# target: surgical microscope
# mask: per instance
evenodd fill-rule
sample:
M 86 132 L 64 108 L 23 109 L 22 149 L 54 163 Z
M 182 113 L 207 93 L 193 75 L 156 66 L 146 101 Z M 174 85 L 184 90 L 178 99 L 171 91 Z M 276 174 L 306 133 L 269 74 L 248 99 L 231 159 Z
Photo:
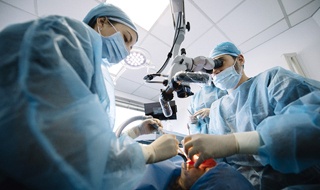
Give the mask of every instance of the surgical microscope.
M 176 56 L 171 67 L 169 72 L 168 77 L 163 83 L 166 87 L 165 89 L 161 89 L 161 92 L 159 97 L 159 101 L 162 107 L 164 115 L 167 117 L 171 117 L 172 111 L 169 103 L 173 98 L 173 92 L 176 92 L 178 98 L 185 98 L 190 96 L 195 93 L 191 92 L 190 83 L 198 83 L 211 84 L 211 77 L 210 75 L 213 69 L 221 67 L 223 63 L 220 59 L 215 60 L 208 58 L 204 56 L 199 56 L 194 58 L 190 58 L 186 56 L 184 49 L 182 49 L 181 55 Z
M 210 72 L 215 68 L 221 67 L 223 62 L 219 59 L 213 60 L 204 56 L 200 56 L 192 58 L 186 56 L 186 51 L 183 47 L 181 50 L 181 55 L 178 55 L 178 53 L 180 46 L 184 39 L 185 35 L 185 30 L 190 30 L 190 26 L 189 22 L 185 23 L 185 19 L 184 0 L 170 0 L 171 9 L 174 23 L 175 30 L 175 34 L 172 47 L 165 62 L 158 72 L 154 74 L 150 74 L 144 77 L 144 81 L 151 83 L 161 83 L 167 88 L 162 89 L 159 97 L 159 101 L 162 108 L 163 113 L 165 117 L 169 117 L 172 115 L 172 111 L 171 107 L 169 103 L 174 97 L 173 92 L 176 92 L 179 98 L 185 98 L 190 96 L 195 93 L 191 92 L 190 83 L 204 83 L 211 84 L 211 79 Z M 172 51 L 174 56 L 169 73 L 166 75 L 161 74 L 161 73 L 167 65 L 169 60 L 172 55 Z M 152 81 L 154 77 L 159 77 L 157 76 L 166 77 L 166 79 L 162 81 Z
M 217 60 L 213 60 L 204 56 L 200 56 L 193 58 L 187 57 L 185 49 L 183 48 L 180 50 L 180 46 L 184 39 L 186 30 L 190 31 L 190 25 L 188 21 L 186 24 L 185 19 L 184 0 L 170 0 L 171 9 L 173 20 L 173 24 L 175 29 L 175 33 L 172 47 L 165 62 L 161 68 L 154 74 L 149 74 L 143 78 L 147 83 L 161 83 L 167 88 L 163 89 L 160 89 L 160 93 L 159 100 L 163 113 L 165 117 L 170 117 L 172 114 L 172 110 L 170 104 L 170 102 L 174 97 L 173 93 L 176 92 L 179 98 L 185 98 L 189 96 L 193 95 L 189 83 L 205 83 L 210 84 L 211 80 L 210 71 L 215 68 L 222 67 L 222 61 L 218 59 Z M 142 120 L 152 118 L 151 116 L 136 116 L 125 121 L 116 131 L 116 134 L 119 138 L 124 128 L 132 122 L 138 120 Z M 169 62 L 169 61 L 172 56 L 174 56 L 168 75 L 161 74 Z M 167 78 L 162 81 L 151 81 L 156 77 L 160 77 L 158 76 Z M 180 55 L 177 54 L 181 51 Z M 153 126 L 156 128 L 158 126 Z

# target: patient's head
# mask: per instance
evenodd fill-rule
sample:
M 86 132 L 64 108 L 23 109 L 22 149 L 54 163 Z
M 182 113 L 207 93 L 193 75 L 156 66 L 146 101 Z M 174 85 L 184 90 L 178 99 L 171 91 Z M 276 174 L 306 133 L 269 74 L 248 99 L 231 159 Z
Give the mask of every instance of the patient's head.
M 195 169 L 194 164 L 198 158 L 196 155 L 195 155 L 192 160 L 188 160 L 186 163 L 182 163 L 181 166 L 181 173 L 174 183 L 169 189 L 174 190 L 185 190 L 190 189 L 195 182 L 205 173 L 216 165 L 216 162 L 212 159 L 205 160 L 199 167 L 200 168 L 196 168 Z

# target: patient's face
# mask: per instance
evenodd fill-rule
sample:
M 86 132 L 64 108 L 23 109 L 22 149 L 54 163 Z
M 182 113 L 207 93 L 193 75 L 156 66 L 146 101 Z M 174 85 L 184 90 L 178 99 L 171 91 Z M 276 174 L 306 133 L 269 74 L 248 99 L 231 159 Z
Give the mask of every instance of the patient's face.
M 206 172 L 206 170 L 202 168 L 194 168 L 194 166 L 188 166 L 188 164 L 186 163 L 182 163 L 181 166 L 181 173 L 179 181 L 179 185 L 185 189 L 190 189 L 193 184 Z
M 178 182 L 181 187 L 185 189 L 190 189 L 193 184 L 207 171 L 216 165 L 216 162 L 212 159 L 208 159 L 210 160 L 207 160 L 197 168 L 194 167 L 194 162 L 190 160 L 189 159 L 186 163 L 182 163 L 181 166 L 181 173 L 180 177 L 179 182 Z

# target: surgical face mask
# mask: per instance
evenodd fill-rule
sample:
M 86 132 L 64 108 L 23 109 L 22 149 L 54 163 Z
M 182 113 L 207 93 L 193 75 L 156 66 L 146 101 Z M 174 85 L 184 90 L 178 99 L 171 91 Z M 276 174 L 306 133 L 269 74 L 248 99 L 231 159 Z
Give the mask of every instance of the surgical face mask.
M 213 81 L 215 85 L 216 86 L 221 89 L 224 90 L 232 89 L 236 87 L 240 80 L 242 75 L 242 69 L 240 69 L 239 74 L 235 69 L 236 59 L 232 67 L 230 67 L 226 69 L 214 76 L 213 77 Z M 241 65 L 240 68 L 242 68 Z
M 108 63 L 109 61 L 109 66 L 113 65 L 111 64 L 116 64 L 118 63 L 127 57 L 129 54 L 128 50 L 127 50 L 122 36 L 121 33 L 116 30 L 114 26 L 110 23 L 113 28 L 115 29 L 116 33 L 110 36 L 106 37 L 102 35 L 101 36 L 100 30 L 98 30 L 102 40 L 103 45 L 102 46 L 102 59 L 107 59 Z

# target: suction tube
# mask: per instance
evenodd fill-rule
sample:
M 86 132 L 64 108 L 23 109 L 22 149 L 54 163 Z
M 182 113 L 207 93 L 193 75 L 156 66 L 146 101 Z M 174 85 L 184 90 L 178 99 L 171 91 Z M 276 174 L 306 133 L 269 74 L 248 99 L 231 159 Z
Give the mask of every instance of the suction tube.
M 137 120 L 141 120 L 150 119 L 153 117 L 151 116 L 135 116 L 131 118 L 130 118 L 121 124 L 119 128 L 116 131 L 116 136 L 119 137 L 120 137 L 121 134 L 124 128 L 132 122 L 136 121 Z

